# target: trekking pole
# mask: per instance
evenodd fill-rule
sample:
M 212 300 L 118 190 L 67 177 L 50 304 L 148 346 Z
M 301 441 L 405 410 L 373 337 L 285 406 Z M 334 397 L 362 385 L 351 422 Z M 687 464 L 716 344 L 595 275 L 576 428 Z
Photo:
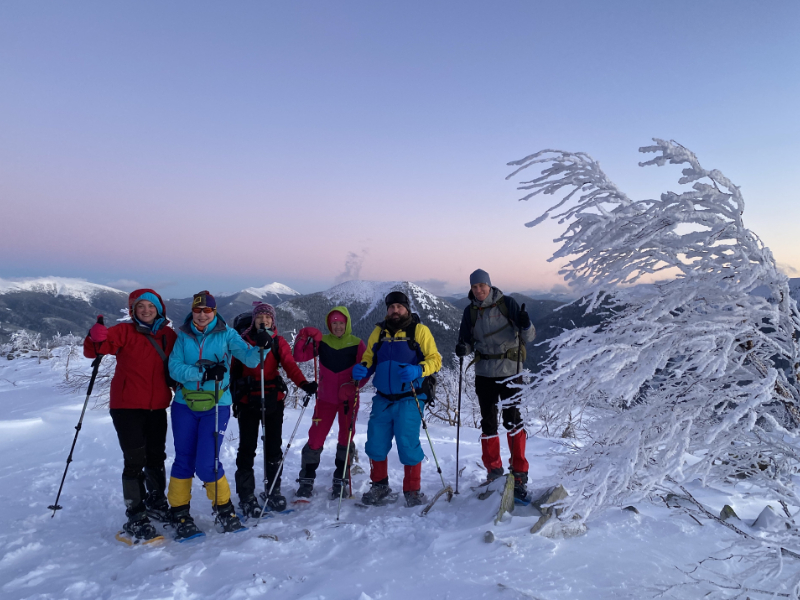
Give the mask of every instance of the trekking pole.
M 265 497 L 265 507 L 266 505 L 266 501 L 268 481 L 267 474 L 267 457 L 265 445 L 266 423 L 265 388 L 265 362 L 264 349 L 262 346 L 259 350 L 261 366 L 261 380 L 260 384 L 261 400 L 262 448 L 263 458 L 263 481 Z M 263 322 L 261 325 L 260 331 L 265 331 L 266 329 L 265 325 Z
M 456 483 L 455 494 L 459 494 L 458 488 L 459 480 L 459 458 L 460 438 L 461 410 L 462 390 L 463 368 L 463 357 L 459 357 L 459 380 L 458 393 L 457 416 L 457 436 L 456 459 Z
M 82 427 L 82 423 L 84 416 L 93 388 L 103 356 L 99 353 L 91 364 L 93 368 L 85 400 L 81 414 L 78 423 L 75 428 L 76 431 L 69 454 L 66 461 L 66 466 L 57 495 L 57 497 L 53 505 L 48 506 L 48 510 L 53 510 L 52 519 L 55 515 L 57 510 L 64 508 L 58 504 L 70 463 L 73 461 L 73 453 L 79 433 Z M 104 319 L 102 315 L 98 315 L 97 323 L 104 325 Z
M 447 484 L 445 482 L 442 471 L 438 462 L 428 430 L 416 392 L 412 381 L 411 384 L 411 388 L 421 419 L 422 425 L 427 437 L 436 466 L 438 472 L 440 476 L 443 487 L 442 491 L 446 491 L 448 495 L 448 502 L 451 501 L 453 494 L 452 488 Z
M 276 472 L 276 476 L 272 483 L 268 492 L 267 497 L 272 493 L 279 474 L 281 473 L 285 460 L 300 424 L 304 413 L 312 397 L 310 394 L 305 397 L 299 418 L 298 419 L 282 457 Z M 266 499 L 260 515 L 254 527 L 257 527 L 266 510 L 267 504 Z
M 518 327 L 518 348 L 516 370 L 518 377 L 518 384 L 522 384 L 522 379 L 520 375 L 521 365 L 521 359 L 523 343 L 521 328 Z M 514 441 L 515 433 L 510 436 L 511 465 L 512 473 L 514 469 L 513 458 L 514 460 Z M 523 303 L 521 307 L 521 311 L 525 311 L 525 303 Z
M 355 387 L 356 393 L 350 420 L 348 438 L 344 468 L 349 478 L 350 477 L 349 460 L 349 454 L 350 446 L 353 435 L 354 425 L 352 415 L 356 415 L 360 396 L 360 390 L 358 386 L 358 382 L 352 381 Z M 340 491 L 339 502 L 337 510 L 337 516 L 336 520 L 339 521 L 344 488 L 344 481 L 343 481 Z M 347 404 L 345 400 L 345 415 L 348 415 Z M 350 494 L 352 497 L 352 483 L 350 479 Z M 344 480 L 344 472 L 342 480 Z
M 215 453 L 214 456 L 214 476 L 215 480 L 214 493 L 215 496 L 214 501 L 215 523 L 219 521 L 218 504 L 218 482 L 219 448 L 218 444 L 219 428 L 219 379 L 215 377 L 215 419 L 214 442 Z

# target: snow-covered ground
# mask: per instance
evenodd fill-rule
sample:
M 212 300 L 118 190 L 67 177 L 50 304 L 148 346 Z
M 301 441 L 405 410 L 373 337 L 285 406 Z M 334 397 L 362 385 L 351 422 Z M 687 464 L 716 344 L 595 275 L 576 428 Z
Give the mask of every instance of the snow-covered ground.
M 0 451 L 4 459 L 0 477 L 0 596 L 5 599 L 170 598 L 367 600 L 372 599 L 482 598 L 560 600 L 611 598 L 651 598 L 668 586 L 688 582 L 681 570 L 691 570 L 699 561 L 738 541 L 735 534 L 710 520 L 700 525 L 685 513 L 667 508 L 663 502 L 637 504 L 640 514 L 612 509 L 590 521 L 588 534 L 570 539 L 552 539 L 528 533 L 539 513 L 531 507 L 520 507 L 496 527 L 493 522 L 500 501 L 497 494 L 482 502 L 469 489 L 481 480 L 479 431 L 462 429 L 460 493 L 450 504 L 441 499 L 425 518 L 402 504 L 363 510 L 347 499 L 342 508 L 342 524 L 336 527 L 336 503 L 326 499 L 333 468 L 335 439 L 330 435 L 319 473 L 315 502 L 236 535 L 215 532 L 209 503 L 198 481 L 194 485 L 193 515 L 208 537 L 195 544 L 179 544 L 170 540 L 158 547 L 127 547 L 113 538 L 125 518 L 120 483 L 122 459 L 111 420 L 105 409 L 88 410 L 60 502 L 64 507 L 53 519 L 46 507 L 54 501 L 85 394 L 66 395 L 54 388 L 61 376 L 48 360 L 18 359 L 0 364 Z M 731 503 L 746 523 L 754 519 L 767 503 L 760 497 L 695 487 L 690 489 L 714 512 Z M 455 428 L 430 426 L 437 453 L 449 481 L 455 477 Z M 531 437 L 528 447 L 532 485 L 558 467 L 547 457 L 551 442 Z M 307 411 L 287 461 L 283 491 L 291 498 L 311 411 Z M 221 457 L 233 481 L 237 426 L 232 419 Z M 423 464 L 423 490 L 430 495 L 441 487 L 432 460 Z M 709 587 L 678 586 L 661 598 L 701 598 Z M 360 414 L 357 440 L 361 467 L 368 469 L 364 448 L 367 413 Z M 402 469 L 394 449 L 390 455 L 390 479 L 396 490 L 401 487 Z M 368 474 L 354 474 L 354 490 L 358 496 L 368 488 Z M 287 410 L 284 445 L 300 411 Z M 497 540 L 486 544 L 484 533 L 492 530 Z M 717 569 L 737 568 L 722 561 Z

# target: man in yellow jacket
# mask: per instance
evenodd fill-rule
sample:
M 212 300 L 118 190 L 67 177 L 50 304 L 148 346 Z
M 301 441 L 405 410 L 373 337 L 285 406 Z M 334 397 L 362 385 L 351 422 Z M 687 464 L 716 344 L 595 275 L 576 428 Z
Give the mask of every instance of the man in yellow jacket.
M 353 368 L 353 379 L 360 380 L 375 374 L 373 384 L 378 392 L 373 398 L 372 409 L 369 420 L 365 450 L 371 461 L 371 489 L 362 496 L 362 503 L 369 505 L 380 505 L 389 500 L 391 490 L 389 486 L 387 457 L 394 437 L 397 443 L 399 458 L 405 469 L 403 489 L 407 507 L 423 504 L 426 496 L 420 492 L 421 462 L 424 457 L 420 442 L 421 408 L 430 395 L 425 379 L 441 368 L 442 362 L 433 337 L 428 327 L 420 323 L 417 315 L 411 312 L 408 297 L 401 292 L 393 291 L 384 299 L 387 307 L 386 319 L 377 325 L 370 336 L 361 363 Z

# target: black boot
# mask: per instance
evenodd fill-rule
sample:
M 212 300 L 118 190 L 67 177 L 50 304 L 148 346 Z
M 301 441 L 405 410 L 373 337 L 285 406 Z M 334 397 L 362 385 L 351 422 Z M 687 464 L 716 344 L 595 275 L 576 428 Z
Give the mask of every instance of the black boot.
M 295 496 L 299 498 L 311 498 L 313 490 L 314 478 L 298 478 L 297 481 L 299 485 L 298 489 L 295 492 Z
M 388 477 L 378 482 L 371 482 L 371 489 L 362 495 L 362 503 L 366 505 L 381 505 L 388 499 L 392 491 L 388 484 Z
M 230 500 L 224 504 L 218 506 L 216 510 L 216 521 L 220 526 L 223 533 L 238 532 L 246 529 L 242 524 L 235 512 L 233 504 Z
M 162 537 L 150 521 L 146 512 L 143 510 L 132 515 L 128 510 L 126 513 L 128 517 L 128 521 L 123 526 L 123 530 L 133 538 L 144 542 L 153 540 Z
M 514 497 L 516 503 L 524 504 L 526 505 L 531 503 L 531 499 L 527 491 L 526 485 L 528 480 L 528 473 L 514 472 Z
M 266 463 L 268 485 L 267 489 L 272 491 L 266 499 L 267 509 L 273 511 L 282 511 L 286 509 L 286 499 L 281 493 L 281 476 L 282 466 L 280 461 Z
M 147 491 L 145 502 L 148 516 L 152 519 L 164 523 L 170 522 L 170 508 L 165 495 L 166 483 L 166 475 L 163 465 L 159 468 L 151 468 L 145 467 L 144 471 L 145 477 L 145 484 Z
M 261 506 L 255 496 L 252 494 L 248 496 L 240 499 L 239 506 L 245 519 L 258 519 L 262 513 Z
M 179 541 L 183 541 L 204 535 L 202 531 L 196 526 L 193 519 L 190 514 L 190 507 L 188 503 L 187 505 L 176 507 L 170 509 L 171 522 L 175 530 L 175 539 Z
M 411 491 L 404 491 L 404 495 L 406 502 L 406 507 L 412 507 L 424 504 L 427 499 L 422 491 L 416 490 Z
M 339 478 L 334 476 L 333 481 L 333 485 L 330 497 L 331 500 L 337 500 L 341 497 L 347 497 L 346 492 L 343 492 L 343 488 L 345 488 L 347 484 L 346 480 Z

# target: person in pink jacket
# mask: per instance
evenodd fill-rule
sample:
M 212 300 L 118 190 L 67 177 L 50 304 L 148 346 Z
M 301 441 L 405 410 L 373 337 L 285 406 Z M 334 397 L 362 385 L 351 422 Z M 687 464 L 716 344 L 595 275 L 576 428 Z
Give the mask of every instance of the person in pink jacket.
M 314 327 L 303 328 L 298 334 L 293 351 L 294 361 L 305 362 L 319 355 L 320 365 L 320 378 L 314 414 L 307 444 L 303 447 L 301 468 L 298 480 L 299 486 L 295 493 L 298 498 L 310 498 L 325 440 L 332 427 L 334 419 L 338 416 L 339 430 L 331 499 L 338 499 L 348 474 L 345 464 L 349 429 L 352 421 L 354 429 L 358 408 L 355 404 L 356 385 L 352 377 L 352 367 L 359 363 L 366 349 L 364 342 L 352 334 L 350 314 L 344 306 L 336 306 L 326 315 L 326 324 L 330 333 L 324 335 Z M 352 460 L 355 445 L 351 440 L 348 463 Z

